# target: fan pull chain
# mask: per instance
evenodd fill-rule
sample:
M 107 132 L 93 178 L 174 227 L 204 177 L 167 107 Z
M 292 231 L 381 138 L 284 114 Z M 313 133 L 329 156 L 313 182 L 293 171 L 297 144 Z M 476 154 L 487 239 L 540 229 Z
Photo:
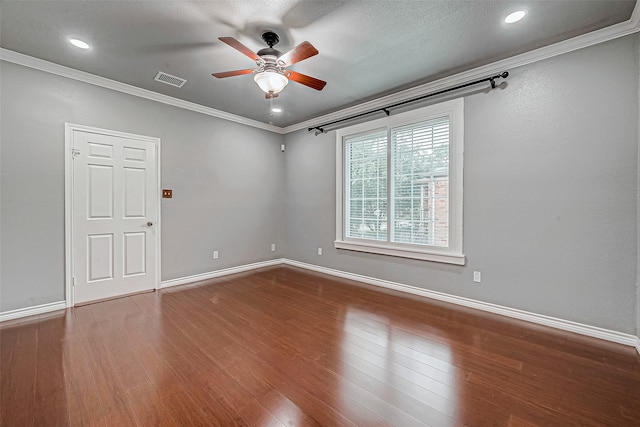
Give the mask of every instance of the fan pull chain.
M 270 116 L 269 124 L 273 124 L 271 119 L 272 119 L 274 115 L 273 110 L 273 97 L 270 97 L 269 100 L 269 118 Z

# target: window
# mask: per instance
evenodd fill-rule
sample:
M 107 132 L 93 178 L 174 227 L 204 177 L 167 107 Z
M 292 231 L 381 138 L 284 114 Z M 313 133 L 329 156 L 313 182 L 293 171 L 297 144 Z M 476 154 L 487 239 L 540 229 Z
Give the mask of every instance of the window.
M 464 265 L 462 249 L 462 203 L 463 99 L 458 99 L 350 127 L 337 131 L 337 235 L 335 245 L 338 248 Z

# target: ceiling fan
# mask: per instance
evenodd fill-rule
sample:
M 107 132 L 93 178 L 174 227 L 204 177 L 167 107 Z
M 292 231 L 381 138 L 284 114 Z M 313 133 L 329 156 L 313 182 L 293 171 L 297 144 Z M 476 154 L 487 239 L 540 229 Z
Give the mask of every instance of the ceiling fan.
M 211 75 L 217 78 L 223 78 L 254 73 L 254 80 L 265 93 L 266 100 L 277 96 L 291 80 L 319 91 L 324 88 L 326 82 L 285 68 L 289 66 L 318 54 L 318 50 L 310 43 L 306 41 L 301 43 L 288 52 L 283 54 L 273 47 L 280 41 L 277 34 L 271 31 L 267 31 L 262 34 L 262 38 L 269 47 L 262 49 L 255 53 L 233 37 L 219 37 L 219 40 L 227 44 L 255 61 L 258 67 L 257 69 L 247 69 L 215 73 Z

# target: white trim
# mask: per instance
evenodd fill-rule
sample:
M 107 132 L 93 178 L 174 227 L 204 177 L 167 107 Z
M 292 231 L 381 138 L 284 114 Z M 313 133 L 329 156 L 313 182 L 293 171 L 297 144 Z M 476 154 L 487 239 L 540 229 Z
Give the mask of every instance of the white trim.
M 266 267 L 279 265 L 285 263 L 285 259 L 274 259 L 272 260 L 264 261 L 255 263 L 237 266 L 219 270 L 184 277 L 171 279 L 165 281 L 161 281 L 160 286 L 161 289 L 175 286 L 183 285 L 206 280 L 256 269 Z
M 2 48 L 0 48 L 0 60 L 9 62 L 64 77 L 101 87 L 158 102 L 230 121 L 281 134 L 283 133 L 283 129 L 279 127 L 222 111 L 155 92 L 71 68 Z
M 339 249 L 349 250 L 460 265 L 465 265 L 465 257 L 463 253 L 463 193 L 464 129 L 464 98 L 457 98 L 451 100 L 401 113 L 393 116 L 368 121 L 339 129 L 336 133 L 336 237 L 333 245 Z M 391 165 L 392 141 L 391 134 L 394 128 L 423 122 L 445 116 L 449 118 L 450 127 L 449 148 L 450 155 L 449 170 L 449 247 L 438 248 L 436 247 L 392 242 L 392 236 L 387 236 L 387 240 L 376 241 L 349 237 L 344 223 L 348 201 L 344 184 L 346 167 L 345 156 L 346 139 L 353 136 L 386 130 L 388 148 L 387 155 L 387 211 L 388 230 L 392 230 L 391 223 L 393 200 L 393 179 Z
M 161 276 L 161 228 L 162 224 L 161 217 L 161 160 L 160 156 L 161 150 L 161 142 L 160 138 L 105 129 L 70 123 L 65 123 L 65 297 L 66 307 L 74 307 L 73 278 L 74 267 L 73 238 L 73 159 L 71 150 L 74 131 L 88 132 L 149 142 L 154 143 L 156 150 L 155 156 L 156 164 L 156 172 L 157 216 L 154 220 L 157 226 L 156 241 L 156 281 L 153 289 L 158 289 Z
M 318 123 L 327 122 L 377 109 L 469 81 L 553 57 L 638 32 L 640 28 L 640 2 L 637 2 L 629 20 L 560 42 L 489 64 L 387 96 L 309 120 L 285 127 L 279 127 L 200 105 L 84 72 L 9 50 L 0 47 L 0 59 L 9 62 L 106 88 L 219 118 L 281 134 L 286 134 L 317 125 Z
M 334 247 L 338 249 L 350 250 L 360 252 L 371 253 L 406 258 L 459 265 L 465 265 L 465 255 L 461 253 L 437 253 L 433 250 L 423 251 L 413 248 L 398 247 L 391 245 L 386 245 L 382 244 L 378 245 L 374 243 L 355 241 L 341 241 L 335 240 Z
M 637 250 L 636 255 L 636 332 L 637 338 L 636 349 L 640 354 L 640 173 L 637 177 L 636 202 L 636 246 Z M 638 144 L 638 148 L 640 148 L 640 121 L 639 119 L 637 128 Z M 640 21 L 640 9 L 637 2 L 634 11 Z M 637 97 L 639 104 L 640 102 L 640 85 L 638 86 Z M 640 166 L 640 149 L 637 158 L 638 163 Z M 637 52 L 640 56 L 640 47 L 638 47 Z M 640 83 L 640 76 L 638 76 L 638 83 Z
M 579 334 L 634 347 L 640 352 L 640 339 L 632 335 L 566 320 L 507 307 L 435 291 L 427 290 L 422 288 L 342 271 L 292 260 L 284 259 L 283 264 L 298 267 L 346 279 L 353 280 L 381 287 L 467 307 L 505 316 Z
M 536 62 L 625 36 L 640 31 L 640 2 L 637 2 L 630 19 L 626 21 L 582 35 L 489 64 L 482 66 L 399 92 L 334 112 L 283 128 L 283 133 L 285 134 L 329 122 L 375 110 L 424 95 L 486 77 Z
M 558 329 L 617 343 L 633 347 L 640 353 L 640 338 L 632 335 L 597 327 L 493 304 L 435 291 L 428 290 L 395 282 L 379 279 L 288 259 L 282 258 L 243 265 L 185 277 L 172 279 L 160 282 L 160 289 L 189 284 L 196 282 L 261 268 L 284 264 L 350 280 L 353 280 L 381 287 L 476 309 L 551 327 Z M 0 313 L 0 322 L 23 317 L 65 309 L 65 301 L 51 303 Z
M 35 306 L 12 310 L 0 313 L 0 322 L 31 316 L 50 312 L 60 310 L 64 310 L 66 307 L 65 301 L 61 301 L 57 302 L 49 303 Z
M 65 186 L 64 190 L 65 204 L 65 239 L 64 243 L 65 247 L 65 300 L 67 308 L 74 306 L 74 298 L 72 289 L 74 265 L 72 257 L 73 253 L 72 249 L 73 223 L 72 219 L 73 215 L 72 211 L 73 179 L 73 163 L 71 147 L 72 145 L 72 130 L 69 124 L 65 123 L 65 135 L 64 164 L 65 170 L 64 175 Z
M 162 149 L 161 138 L 156 138 L 157 142 L 156 147 L 156 184 L 157 182 L 156 192 L 157 196 L 156 201 L 157 201 L 156 212 L 157 216 L 155 221 L 157 226 L 156 245 L 156 277 L 155 290 L 159 289 L 161 280 L 162 260 L 161 254 L 162 244 L 161 245 L 162 237 L 162 179 L 161 168 L 162 162 L 161 155 Z

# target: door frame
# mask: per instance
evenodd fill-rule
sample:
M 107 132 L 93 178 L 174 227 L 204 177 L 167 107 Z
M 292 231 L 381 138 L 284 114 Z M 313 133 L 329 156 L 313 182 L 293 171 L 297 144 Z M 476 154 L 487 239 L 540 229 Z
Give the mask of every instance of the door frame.
M 161 281 L 161 206 L 161 149 L 161 142 L 160 138 L 122 132 L 65 122 L 65 129 L 65 245 L 65 299 L 66 307 L 74 307 L 74 293 L 73 289 L 74 275 L 74 257 L 75 253 L 73 242 L 74 233 L 73 214 L 73 195 L 74 167 L 72 147 L 74 131 L 82 131 L 117 137 L 121 137 L 154 143 L 156 151 L 156 173 L 157 215 L 156 224 L 158 230 L 155 237 L 156 251 L 156 282 L 153 289 L 158 289 Z

